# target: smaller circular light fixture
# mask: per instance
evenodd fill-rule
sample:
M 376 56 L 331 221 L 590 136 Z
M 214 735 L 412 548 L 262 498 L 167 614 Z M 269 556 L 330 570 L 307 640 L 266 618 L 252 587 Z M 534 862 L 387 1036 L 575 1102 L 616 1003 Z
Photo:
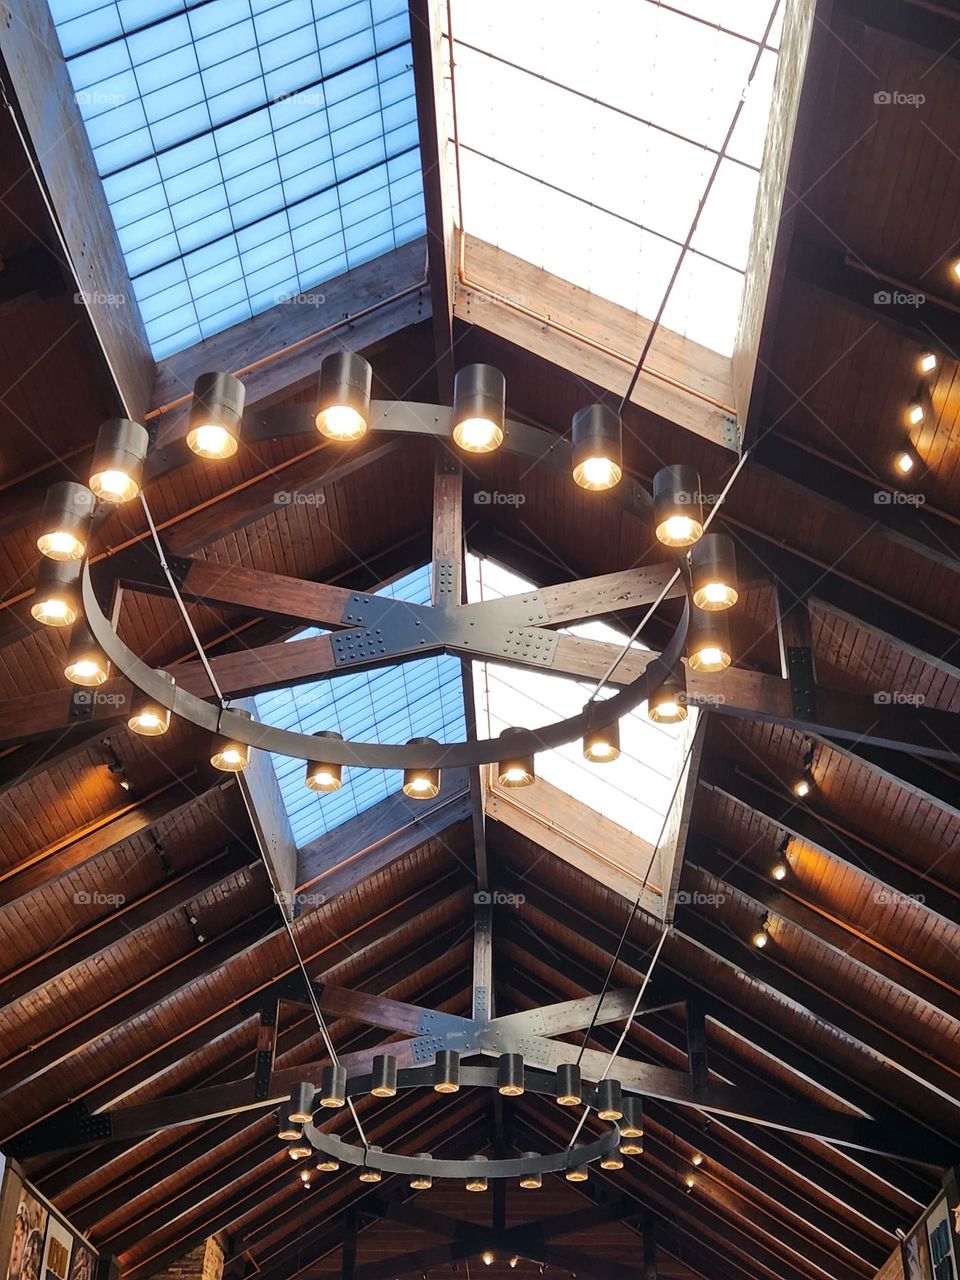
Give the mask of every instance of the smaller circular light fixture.
M 504 438 L 506 385 L 504 375 L 494 367 L 482 363 L 465 367 L 456 373 L 454 387 L 453 438 L 456 444 L 467 453 L 490 453 L 500 446 Z
M 621 1152 L 615 1149 L 609 1152 L 601 1158 L 600 1167 L 606 1170 L 617 1171 L 623 1169 L 624 1165 Z
M 371 1095 L 380 1098 L 387 1098 L 395 1096 L 397 1092 L 397 1079 L 398 1069 L 396 1056 L 389 1054 L 380 1054 L 373 1058 Z
M 762 949 L 766 947 L 769 941 L 768 923 L 769 925 L 768 915 L 765 913 L 761 921 L 760 927 L 753 933 L 751 940 L 754 947 L 758 949 Z
M 605 1078 L 597 1084 L 597 1114 L 600 1119 L 608 1121 L 619 1121 L 623 1116 L 621 1084 L 617 1079 Z
M 107 681 L 109 673 L 109 663 L 97 645 L 89 629 L 83 621 L 76 623 L 72 629 L 64 673 L 69 682 L 82 687 L 98 687 Z
M 572 1183 L 582 1183 L 587 1181 L 589 1176 L 588 1166 L 584 1164 L 570 1166 L 565 1173 L 565 1179 Z
M 787 877 L 789 868 L 785 859 L 781 858 L 773 865 L 771 872 L 772 878 L 777 881 L 782 881 Z
M 141 691 L 135 690 L 133 694 L 131 714 L 126 725 L 132 732 L 145 737 L 161 736 L 168 731 L 171 721 L 171 714 L 170 710 Z M 172 689 L 175 684 L 174 677 L 165 671 L 157 670 L 154 674 L 162 677 Z
M 574 1063 L 565 1063 L 558 1067 L 556 1075 L 556 1100 L 560 1106 L 575 1106 L 580 1104 L 582 1095 L 580 1067 Z
M 411 798 L 418 799 L 432 799 L 440 793 L 440 769 L 434 768 L 419 767 L 404 770 L 402 793 Z M 438 740 L 429 737 L 415 737 L 408 740 L 407 746 L 439 746 Z
M 340 442 L 352 442 L 361 439 L 368 429 L 372 380 L 372 368 L 368 361 L 358 354 L 346 351 L 338 351 L 325 356 L 321 365 L 316 425 L 321 434 L 332 440 Z
M 524 1092 L 524 1061 L 521 1054 L 511 1053 L 500 1054 L 498 1065 L 498 1091 L 502 1096 L 511 1097 L 521 1096 Z
M 686 720 L 687 716 L 685 670 L 681 664 L 669 674 L 664 682 L 648 699 L 648 716 L 654 723 L 675 724 Z
M 319 1172 L 337 1172 L 340 1167 L 340 1162 L 334 1156 L 323 1155 L 317 1163 L 316 1167 Z
M 79 561 L 59 561 L 45 558 L 40 562 L 36 585 L 36 598 L 31 607 L 31 614 L 36 621 L 47 626 L 58 627 L 71 626 L 82 612 L 78 587 Z
M 907 441 L 894 457 L 894 468 L 898 476 L 902 478 L 908 477 L 921 468 L 921 461 L 919 455 L 911 442 Z
M 792 789 L 794 795 L 802 799 L 808 796 L 811 792 L 813 788 L 813 780 L 809 765 L 805 765 L 803 773 L 799 776 L 793 784 Z
M 643 1141 L 642 1136 L 633 1138 L 625 1138 L 621 1141 L 619 1149 L 621 1154 L 629 1156 L 638 1156 L 643 1154 Z
M 695 1152 L 691 1157 L 691 1162 L 695 1167 L 699 1167 L 703 1162 L 703 1156 L 700 1152 Z
M 711 673 L 719 672 L 730 666 L 732 659 L 728 623 L 725 611 L 705 611 L 695 607 L 690 612 L 690 620 L 687 641 L 687 656 L 690 667 L 696 672 Z
M 342 765 L 320 760 L 307 761 L 305 777 L 305 785 L 316 792 L 325 794 L 334 792 L 342 787 Z M 343 735 L 333 730 L 320 730 L 313 734 L 317 739 L 343 741 Z
M 593 763 L 605 763 L 614 761 L 620 757 L 620 733 L 619 722 L 614 722 L 599 728 L 592 729 L 583 737 L 583 755 L 586 760 Z
M 582 488 L 594 491 L 608 490 L 616 485 L 622 477 L 622 425 L 619 415 L 612 409 L 600 403 L 581 408 L 573 417 L 572 430 L 572 459 L 574 480 Z
M 288 1118 L 295 1124 L 304 1125 L 313 1121 L 313 1104 L 315 1091 L 312 1085 L 304 1082 L 298 1082 L 292 1089 L 288 1106 Z
M 436 1055 L 434 1079 L 434 1089 L 437 1093 L 450 1094 L 458 1092 L 460 1087 L 460 1067 L 459 1052 L 452 1050 L 441 1050 Z
M 539 1172 L 531 1172 L 522 1175 L 519 1180 L 519 1185 L 521 1189 L 529 1190 L 540 1189 L 542 1185 L 542 1174 Z M 524 1159 L 538 1159 L 538 1153 L 532 1152 L 526 1152 L 523 1156 Z
M 734 544 L 731 538 L 724 534 L 707 532 L 693 547 L 690 554 L 692 574 L 693 602 L 697 608 L 708 611 L 725 610 L 736 604 L 738 599 L 736 560 Z
M 211 765 L 216 769 L 223 772 L 234 773 L 242 772 L 250 762 L 250 748 L 248 744 L 232 740 L 219 734 L 215 739 L 215 749 L 210 759 Z M 232 712 L 247 719 L 252 720 L 252 713 L 242 708 L 231 708 Z
M 280 1140 L 288 1143 L 297 1141 L 302 1138 L 302 1128 L 299 1124 L 294 1124 L 289 1117 L 288 1109 L 285 1105 L 281 1110 L 279 1120 L 278 1131 L 277 1135 Z
M 200 457 L 211 460 L 222 460 L 234 456 L 238 450 L 245 399 L 245 385 L 230 374 L 213 372 L 200 375 L 195 382 L 186 440 L 189 448 Z
M 699 475 L 695 468 L 685 465 L 675 465 L 662 468 L 655 474 L 653 485 L 655 529 L 657 538 L 665 547 L 686 548 L 697 542 L 703 534 L 702 499 Z
M 908 404 L 905 411 L 906 422 L 910 426 L 918 426 L 924 419 L 926 415 L 926 405 L 927 395 L 925 388 L 921 388 Z
M 939 356 L 935 353 L 931 351 L 925 351 L 919 356 L 917 365 L 919 372 L 923 375 L 928 376 L 934 373 L 937 369 L 939 365 Z
M 684 1180 L 684 1183 L 688 1192 L 692 1190 L 696 1184 L 696 1180 L 693 1174 L 687 1174 Z
M 289 1144 L 288 1151 L 291 1159 L 296 1160 L 302 1159 L 311 1155 L 313 1150 L 312 1146 L 303 1139 L 299 1139 Z
M 487 1164 L 485 1157 L 479 1155 L 475 1155 L 469 1158 L 478 1163 L 478 1172 L 469 1176 L 465 1183 L 465 1189 L 470 1192 L 486 1192 L 488 1189 L 488 1179 L 484 1174 L 479 1171 L 479 1166 Z
M 486 1250 L 481 1254 L 484 1265 L 489 1266 L 493 1265 L 495 1260 L 495 1256 L 492 1251 Z
M 432 1189 L 433 1183 L 433 1178 L 429 1174 L 419 1173 L 412 1176 L 409 1182 L 409 1186 L 411 1190 L 420 1191 Z M 421 1153 L 415 1158 L 423 1160 L 432 1158 L 429 1153 Z
M 118 418 L 105 421 L 100 427 L 95 448 L 89 486 L 98 499 L 117 504 L 133 500 L 139 495 L 143 474 L 143 466 L 149 444 L 149 435 L 143 425 L 127 419 Z
M 364 1167 L 359 1175 L 359 1181 L 366 1183 L 378 1183 L 383 1179 L 380 1170 L 370 1167 Z M 382 1147 L 370 1145 L 367 1149 L 369 1152 L 378 1153 L 382 1151 Z
M 43 522 L 44 532 L 37 538 L 37 547 L 43 555 L 56 561 L 80 560 L 85 556 L 91 519 L 96 499 L 88 487 L 76 482 L 65 481 L 51 485 L 47 491 L 44 505 Z
M 344 1106 L 346 1099 L 347 1076 L 345 1067 L 340 1064 L 326 1064 L 321 1074 L 320 1105 L 325 1108 L 335 1109 Z
M 536 779 L 534 755 L 515 752 L 503 756 L 499 762 L 497 778 L 499 785 L 509 789 L 532 785 Z M 511 737 L 526 731 L 512 727 L 508 727 L 501 731 L 499 737 L 509 749 Z

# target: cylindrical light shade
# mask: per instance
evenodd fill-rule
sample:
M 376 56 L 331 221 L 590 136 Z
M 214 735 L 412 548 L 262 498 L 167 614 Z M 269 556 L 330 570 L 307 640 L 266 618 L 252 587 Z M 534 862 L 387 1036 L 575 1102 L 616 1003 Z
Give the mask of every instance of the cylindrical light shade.
M 593 763 L 606 763 L 614 761 L 620 757 L 620 733 L 619 722 L 615 722 L 598 728 L 593 728 L 583 738 L 583 754 L 585 759 Z
M 579 1183 L 587 1181 L 589 1176 L 588 1168 L 585 1163 L 571 1166 L 566 1170 L 565 1177 L 567 1181 Z
M 436 768 L 411 768 L 404 771 L 402 791 L 408 797 L 418 799 L 431 799 L 438 795 L 440 788 L 440 770 Z M 415 737 L 408 740 L 407 745 L 440 746 L 436 739 L 428 737 Z
M 458 1092 L 460 1085 L 460 1061 L 458 1051 L 442 1050 L 437 1053 L 436 1058 L 434 1076 L 434 1088 L 436 1092 L 447 1094 Z
M 278 1134 L 278 1138 L 286 1143 L 297 1141 L 302 1138 L 302 1127 L 298 1124 L 293 1123 L 289 1116 L 288 1106 L 284 1105 L 281 1109 L 279 1117 Z
M 657 723 L 672 724 L 684 721 L 687 716 L 685 670 L 681 664 L 670 673 L 662 685 L 650 697 L 648 704 L 649 719 Z
M 724 610 L 736 604 L 738 597 L 736 558 L 733 540 L 729 536 L 719 533 L 706 533 L 691 550 L 691 560 L 693 600 L 696 607 L 706 611 Z
M 245 385 L 229 373 L 210 372 L 199 375 L 195 382 L 187 437 L 187 446 L 200 457 L 213 460 L 225 459 L 234 455 L 238 449 L 245 396 Z
M 503 374 L 493 366 L 475 363 L 456 372 L 454 387 L 453 440 L 465 452 L 486 453 L 497 449 L 504 439 L 506 383 Z
M 469 1159 L 478 1163 L 478 1170 L 475 1174 L 471 1174 L 466 1181 L 465 1186 L 465 1190 L 473 1192 L 485 1192 L 488 1188 L 488 1180 L 484 1173 L 481 1171 L 481 1167 L 486 1165 L 486 1160 L 483 1156 L 475 1155 Z
M 580 487 L 589 490 L 604 490 L 614 487 L 622 478 L 622 427 L 619 415 L 607 405 L 595 404 L 581 409 L 574 415 L 572 427 L 572 456 L 573 478 Z
M 98 499 L 118 504 L 134 499 L 139 495 L 143 473 L 143 465 L 149 445 L 149 435 L 142 425 L 127 419 L 108 419 L 99 429 L 90 476 L 89 486 Z
M 409 1182 L 410 1189 L 417 1191 L 432 1189 L 433 1179 L 431 1175 L 423 1173 L 413 1174 Z M 421 1160 L 430 1159 L 429 1153 L 420 1153 L 416 1158 Z
M 305 1081 L 295 1084 L 291 1092 L 288 1108 L 288 1114 L 291 1121 L 303 1125 L 312 1122 L 313 1118 L 314 1087 Z
M 247 767 L 250 759 L 250 748 L 248 744 L 232 740 L 219 734 L 215 739 L 215 748 L 210 761 L 213 767 L 223 772 L 238 773 Z M 252 720 L 252 713 L 242 708 L 231 708 L 233 714 Z
M 384 1098 L 396 1096 L 397 1091 L 397 1058 L 389 1053 L 375 1056 L 372 1065 L 372 1077 L 371 1094 L 377 1097 Z
M 622 1138 L 642 1138 L 644 1131 L 642 1099 L 632 1094 L 628 1094 L 623 1097 L 621 1102 L 622 1112 L 622 1121 L 619 1126 Z
M 44 556 L 57 561 L 81 560 L 85 556 L 91 519 L 95 503 L 95 496 L 88 487 L 77 482 L 65 481 L 51 485 L 46 494 L 43 516 L 43 531 L 37 539 L 37 547 Z
M 318 1161 L 316 1167 L 318 1171 L 325 1172 L 335 1172 L 339 1170 L 340 1166 L 339 1160 L 332 1156 L 324 1155 Z
M 522 1175 L 518 1183 L 522 1189 L 540 1189 L 542 1185 L 542 1174 L 539 1172 L 531 1172 Z M 537 1159 L 538 1153 L 533 1152 L 526 1152 L 522 1154 L 524 1159 Z
M 60 627 L 72 625 L 81 613 L 81 606 L 78 579 L 80 566 L 78 560 L 60 561 L 43 558 L 39 565 L 34 602 L 31 607 L 31 614 L 36 621 L 47 626 Z
M 601 1168 L 614 1171 L 623 1169 L 624 1163 L 621 1153 L 617 1150 L 613 1150 L 602 1157 L 600 1163 Z
M 597 1089 L 597 1113 L 599 1118 L 608 1121 L 617 1121 L 622 1117 L 621 1084 L 617 1079 L 606 1078 L 598 1082 Z
M 500 1054 L 498 1065 L 498 1089 L 501 1096 L 516 1097 L 524 1094 L 524 1061 L 521 1054 L 513 1053 Z
M 292 1159 L 297 1160 L 305 1158 L 311 1155 L 313 1150 L 312 1146 L 304 1140 L 298 1139 L 290 1144 L 288 1148 L 288 1153 Z
M 329 1064 L 323 1068 L 321 1076 L 320 1105 L 326 1108 L 338 1108 L 343 1106 L 346 1100 L 346 1089 L 347 1081 L 346 1068 L 339 1064 Z
M 556 1099 L 559 1104 L 565 1106 L 576 1106 L 581 1102 L 582 1092 L 580 1067 L 574 1063 L 564 1063 L 557 1068 L 556 1079 Z
M 372 367 L 361 355 L 347 351 L 341 351 L 326 355 L 321 365 L 316 425 L 321 434 L 335 441 L 348 442 L 360 439 L 368 429 L 372 380 Z
M 695 671 L 709 673 L 722 671 L 728 667 L 732 660 L 728 623 L 726 613 L 722 611 L 705 611 L 695 607 L 690 612 L 690 621 L 687 639 L 687 656 L 690 667 Z
M 498 784 L 508 789 L 530 785 L 535 781 L 535 756 L 517 751 L 510 751 L 510 738 L 524 731 L 514 728 L 505 728 L 499 735 L 504 745 L 504 752 L 498 764 Z
M 367 1183 L 379 1183 L 382 1178 L 381 1172 L 377 1169 L 365 1167 L 359 1175 L 359 1181 Z M 379 1146 L 370 1145 L 367 1150 L 372 1153 L 380 1153 L 383 1149 Z
M 342 786 L 342 765 L 318 759 L 306 762 L 305 785 L 318 793 L 332 793 Z M 343 741 L 343 735 L 333 730 L 321 730 L 313 734 L 321 743 L 324 739 L 329 740 Z
M 109 664 L 93 637 L 86 623 L 81 620 L 74 625 L 71 634 L 64 674 L 68 681 L 81 687 L 96 687 L 106 682 L 109 674 Z
M 169 730 L 171 719 L 170 710 L 137 689 L 133 696 L 131 714 L 127 722 L 128 728 L 138 735 L 148 737 L 160 736 Z M 162 677 L 172 688 L 175 684 L 173 676 L 164 671 L 157 671 L 156 674 Z
M 655 474 L 653 486 L 655 529 L 657 538 L 662 544 L 672 547 L 687 547 L 693 545 L 703 534 L 700 478 L 695 468 L 684 465 L 675 465 L 662 468 Z

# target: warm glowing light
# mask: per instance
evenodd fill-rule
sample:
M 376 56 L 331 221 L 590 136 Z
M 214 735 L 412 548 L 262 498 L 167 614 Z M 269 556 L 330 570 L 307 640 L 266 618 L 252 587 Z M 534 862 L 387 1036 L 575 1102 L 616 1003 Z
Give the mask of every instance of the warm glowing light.
M 437 1093 L 446 1094 L 452 1094 L 459 1091 L 459 1083 L 452 1081 L 441 1081 L 434 1085 L 434 1089 Z
M 170 721 L 170 711 L 162 712 L 150 709 L 146 709 L 130 717 L 128 721 L 128 727 L 131 731 L 140 735 L 149 737 L 162 735 L 169 729 Z
M 514 786 L 527 785 L 533 780 L 527 770 L 515 766 L 507 769 L 500 778 L 500 782 Z
M 761 928 L 754 933 L 752 939 L 753 946 L 758 949 L 762 949 L 768 945 L 769 937 L 765 929 Z
M 793 787 L 794 794 L 800 798 L 804 798 L 810 793 L 811 787 L 810 783 L 805 777 L 797 780 Z
M 703 533 L 703 527 L 701 523 L 692 517 L 684 515 L 671 515 L 656 528 L 656 535 L 659 541 L 667 546 L 684 547 L 692 545 L 699 540 Z
M 329 1156 L 325 1156 L 320 1159 L 316 1166 L 317 1170 L 323 1172 L 334 1172 L 338 1171 L 340 1166 L 339 1162 L 336 1158 Z
M 300 1174 L 301 1179 L 305 1185 L 309 1185 L 311 1180 L 311 1175 L 309 1170 L 303 1169 Z
M 312 1154 L 312 1147 L 305 1142 L 294 1142 L 288 1147 L 289 1154 L 292 1159 L 297 1160 L 307 1157 Z
M 106 662 L 93 656 L 85 656 L 65 666 L 65 675 L 68 681 L 83 687 L 94 687 L 102 684 L 108 679 L 108 668 Z
M 692 1174 L 688 1174 L 684 1179 L 685 1185 L 689 1191 L 691 1189 L 696 1185 L 696 1179 Z
M 897 455 L 895 461 L 895 465 L 898 472 L 905 475 L 909 474 L 914 468 L 915 464 L 915 460 L 913 456 L 910 452 L 904 450 Z
M 932 352 L 925 352 L 919 358 L 918 363 L 919 371 L 924 374 L 929 374 L 933 372 L 937 369 L 939 362 L 938 356 Z
M 771 873 L 773 878 L 778 881 L 781 881 L 785 879 L 788 873 L 788 866 L 783 860 L 774 865 Z
M 381 1173 L 378 1169 L 368 1168 L 362 1171 L 359 1176 L 360 1181 L 366 1183 L 379 1183 L 382 1177 Z
M 357 409 L 347 405 L 335 405 L 319 411 L 316 416 L 316 425 L 321 434 L 335 441 L 344 442 L 356 441 L 363 437 L 367 430 L 367 422 Z
M 110 469 L 93 474 L 90 478 L 89 487 L 100 500 L 116 503 L 123 503 L 134 499 L 139 495 L 140 487 L 138 480 L 133 476 L 123 471 Z
M 724 670 L 730 665 L 731 655 L 719 645 L 708 641 L 700 647 L 691 651 L 689 655 L 689 664 L 695 670 L 709 673 Z
M 600 1163 L 602 1169 L 609 1170 L 622 1170 L 624 1166 L 624 1162 L 619 1151 L 614 1150 L 602 1157 Z
M 700 1152 L 695 1152 L 691 1157 L 691 1163 L 697 1167 L 701 1165 L 703 1161 L 703 1156 Z
M 342 782 L 342 776 L 338 766 L 319 764 L 307 767 L 306 785 L 311 789 L 323 793 L 329 793 L 340 789 Z
M 614 487 L 622 478 L 622 468 L 614 460 L 601 456 L 592 456 L 585 459 L 573 469 L 573 479 L 582 488 L 593 491 L 605 490 Z
M 411 797 L 420 798 L 431 798 L 437 795 L 439 791 L 439 786 L 427 772 L 421 772 L 411 771 L 411 777 L 403 784 L 403 793 Z
M 951 268 L 952 271 L 956 277 L 960 278 L 960 259 L 953 261 Z
M 236 454 L 238 447 L 238 439 L 221 424 L 207 423 L 196 426 L 189 431 L 186 438 L 188 447 L 200 457 L 212 460 L 220 460 L 228 458 Z
M 418 1191 L 427 1190 L 431 1189 L 433 1184 L 432 1177 L 425 1175 L 415 1175 L 409 1182 L 410 1189 Z
M 212 754 L 210 762 L 212 766 L 220 771 L 236 773 L 246 768 L 249 763 L 250 755 L 250 747 L 246 744 L 229 742 L 225 744 Z
M 739 597 L 736 588 L 721 582 L 709 582 L 694 592 L 694 604 L 699 608 L 706 610 L 719 610 L 729 608 L 736 604 Z
M 492 452 L 501 445 L 504 437 L 502 429 L 496 422 L 483 418 L 468 418 L 454 427 L 453 436 L 455 443 L 466 452 L 483 453 Z
M 910 425 L 917 425 L 923 421 L 924 417 L 924 407 L 920 402 L 916 401 L 909 405 L 906 414 L 907 420 Z
M 62 530 L 54 530 L 40 536 L 37 540 L 37 546 L 40 552 L 48 558 L 59 561 L 70 561 L 83 559 L 86 551 L 86 546 L 85 542 L 69 532 Z
M 35 620 L 44 625 L 59 627 L 72 625 L 76 619 L 77 612 L 72 603 L 64 596 L 50 594 L 36 602 L 31 608 L 31 613 Z
M 566 1171 L 565 1177 L 567 1181 L 578 1183 L 586 1182 L 588 1179 L 588 1171 L 586 1166 L 574 1166 Z
M 486 1192 L 488 1188 L 488 1182 L 486 1178 L 474 1176 L 469 1179 L 465 1185 L 465 1189 L 470 1192 Z
M 540 1189 L 542 1185 L 542 1175 L 539 1173 L 530 1173 L 522 1176 L 519 1181 L 519 1186 L 523 1189 Z
M 482 1260 L 486 1266 L 491 1266 L 495 1260 L 495 1255 L 490 1251 L 488 1250 L 483 1252 L 482 1256 Z

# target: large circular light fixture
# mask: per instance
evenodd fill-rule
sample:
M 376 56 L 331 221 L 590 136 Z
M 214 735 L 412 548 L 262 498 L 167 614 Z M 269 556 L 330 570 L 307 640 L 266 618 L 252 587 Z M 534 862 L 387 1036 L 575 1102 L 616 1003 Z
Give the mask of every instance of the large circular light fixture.
M 321 365 L 316 423 L 317 429 L 329 439 L 340 442 L 353 442 L 363 437 L 369 426 L 372 370 L 368 361 L 356 353 L 344 350 L 326 355 Z
M 504 375 L 494 367 L 483 364 L 473 364 L 456 372 L 454 385 L 453 438 L 456 444 L 467 453 L 488 453 L 498 448 L 504 440 L 506 388 Z
M 573 478 L 581 488 L 597 491 L 607 490 L 618 484 L 622 476 L 622 425 L 619 415 L 607 405 L 594 404 L 579 410 L 574 416 L 572 426 L 572 450 Z
M 95 502 L 94 493 L 86 486 L 70 480 L 51 485 L 46 494 L 43 516 L 43 531 L 37 539 L 37 547 L 44 556 L 57 561 L 82 560 L 85 554 Z
M 98 433 L 90 475 L 89 486 L 96 497 L 106 502 L 120 504 L 133 500 L 139 495 L 143 476 L 143 466 L 149 444 L 149 434 L 141 424 L 127 419 L 118 418 L 108 420 L 102 424 Z
M 239 446 L 241 423 L 245 400 L 245 385 L 230 374 L 215 372 L 200 374 L 195 383 L 186 440 L 189 448 L 202 459 L 221 460 L 234 456 Z

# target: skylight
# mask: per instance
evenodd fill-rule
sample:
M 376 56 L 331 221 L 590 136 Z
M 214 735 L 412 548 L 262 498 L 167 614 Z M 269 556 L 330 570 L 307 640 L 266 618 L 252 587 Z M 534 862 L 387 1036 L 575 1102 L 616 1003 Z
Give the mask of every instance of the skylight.
M 423 200 L 407 0 L 48 0 L 153 351 L 160 359 L 424 234 Z
M 458 169 L 465 231 L 644 316 L 655 315 L 752 66 L 775 0 L 630 0 L 451 0 Z M 777 59 L 778 22 L 768 45 L 664 317 L 665 326 L 723 354 L 733 350 Z

